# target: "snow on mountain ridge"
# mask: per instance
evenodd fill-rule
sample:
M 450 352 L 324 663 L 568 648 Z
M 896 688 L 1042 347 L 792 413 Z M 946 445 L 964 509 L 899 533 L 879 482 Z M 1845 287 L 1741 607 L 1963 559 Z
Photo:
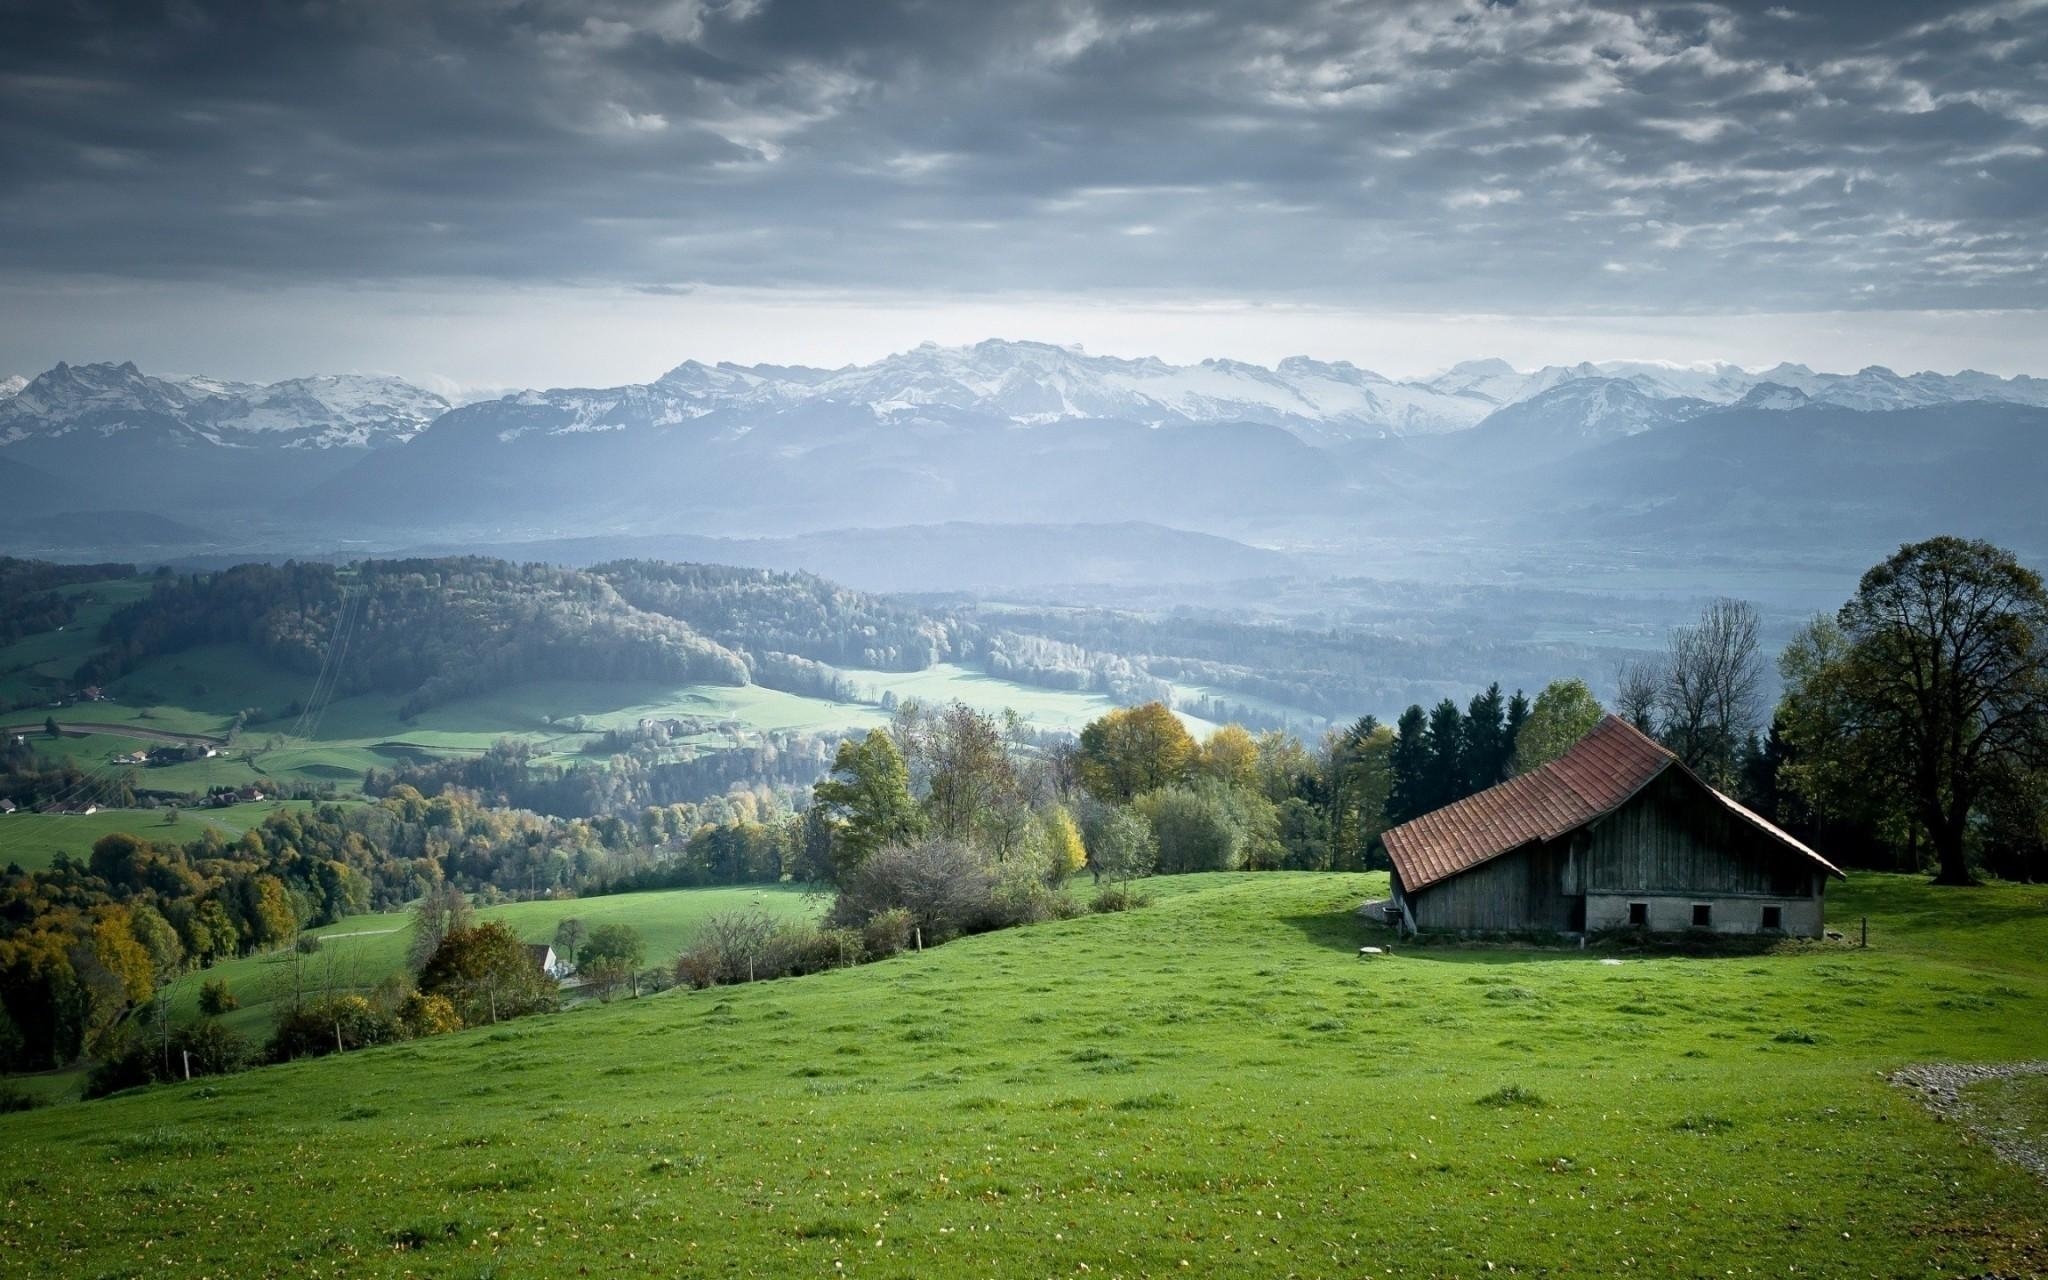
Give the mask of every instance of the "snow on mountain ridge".
M 83 431 L 106 437 L 140 432 L 171 443 L 236 447 L 357 448 L 404 443 L 450 407 L 445 398 L 389 376 L 328 375 L 288 380 L 263 386 L 200 376 L 157 377 L 142 373 L 132 362 L 71 365 L 61 362 L 0 401 L 0 446 L 35 436 L 49 438 Z

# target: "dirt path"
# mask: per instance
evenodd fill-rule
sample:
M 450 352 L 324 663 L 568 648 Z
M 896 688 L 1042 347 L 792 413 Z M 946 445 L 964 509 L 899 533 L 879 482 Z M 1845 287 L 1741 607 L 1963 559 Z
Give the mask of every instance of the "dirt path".
M 96 734 L 170 743 L 223 746 L 227 739 L 203 735 L 178 733 L 141 726 L 130 723 L 58 722 L 59 731 L 67 736 L 80 737 Z M 32 736 L 46 733 L 46 726 L 40 723 L 0 727 L 0 733 Z
M 2048 1134 L 2031 1131 L 2010 1116 L 2000 1115 L 1964 1096 L 1965 1088 L 1985 1081 L 2048 1074 L 2048 1060 L 1993 1064 L 1965 1064 L 1943 1063 L 1918 1064 L 1895 1071 L 1887 1079 L 1893 1084 L 1911 1091 L 1921 1103 L 1941 1118 L 1957 1121 L 1992 1147 L 2002 1157 L 2028 1170 L 2036 1177 L 2048 1183 Z

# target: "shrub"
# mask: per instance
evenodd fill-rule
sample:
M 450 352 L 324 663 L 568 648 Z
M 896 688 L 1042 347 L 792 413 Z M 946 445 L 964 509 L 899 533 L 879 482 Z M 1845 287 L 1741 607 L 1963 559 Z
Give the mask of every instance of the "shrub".
M 443 936 L 420 973 L 419 989 L 424 993 L 446 995 L 467 1026 L 553 1008 L 559 997 L 558 984 L 535 964 L 525 944 L 504 923 L 493 921 L 469 927 L 453 927 Z
M 7 1114 L 31 1110 L 42 1104 L 40 1100 L 28 1093 L 11 1080 L 0 1079 L 0 1114 Z
M 462 1030 L 463 1023 L 452 1002 L 444 996 L 411 992 L 399 1002 L 395 1011 L 395 1019 L 402 1035 L 407 1038 L 417 1038 Z
M 318 934 L 301 933 L 295 941 L 294 948 L 300 955 L 311 955 L 316 954 L 321 950 L 322 940 Z
M 252 1047 L 246 1038 L 239 1033 L 217 1022 L 204 1020 L 173 1032 L 170 1037 L 167 1069 L 173 1079 L 182 1078 L 188 1060 L 191 1076 L 231 1074 L 249 1067 L 253 1057 Z
M 1055 918 L 1059 912 L 1057 901 L 1065 896 L 1049 885 L 1040 870 L 1019 859 L 1000 863 L 991 878 L 986 906 L 965 922 L 963 931 L 978 932 L 1035 923 Z
M 389 1043 L 403 1038 L 398 1019 L 377 1009 L 361 996 L 342 995 L 309 1002 L 283 1015 L 266 1050 L 270 1060 L 278 1062 Z
M 869 918 L 862 927 L 863 946 L 866 954 L 872 958 L 882 958 L 899 953 L 911 944 L 914 923 L 909 911 L 900 907 L 881 910 Z
M 826 971 L 859 963 L 864 947 L 861 931 L 847 928 L 820 928 L 806 924 L 786 927 L 774 939 L 773 947 L 778 975 L 799 975 Z
M 158 1051 L 153 1047 L 136 1046 L 101 1061 L 89 1071 L 82 1092 L 82 1097 L 87 1100 L 101 1098 L 120 1091 L 153 1083 L 159 1078 Z
M 1535 1092 L 1517 1084 L 1508 1084 L 1475 1100 L 1477 1105 L 1499 1108 L 1518 1106 L 1539 1108 L 1545 1105 L 1544 1100 Z
M 1102 888 L 1088 905 L 1090 910 L 1099 913 L 1127 911 L 1150 904 L 1150 896 L 1124 885 L 1111 884 Z
M 198 1000 L 198 1007 L 201 1014 L 207 1016 L 217 1016 L 239 1008 L 239 1002 L 225 980 L 212 979 L 203 981 Z
M 1136 806 L 1152 824 L 1157 850 L 1157 870 L 1163 874 L 1234 870 L 1240 865 L 1245 845 L 1245 835 L 1224 796 L 1215 787 L 1174 786 L 1140 796 Z
M 988 913 L 995 878 L 986 862 L 964 843 L 943 839 L 932 839 L 909 845 L 894 845 L 878 849 L 844 877 L 828 922 L 836 926 L 862 928 L 878 914 L 897 907 L 906 911 L 925 945 L 933 945 L 967 931 Z
M 676 985 L 694 989 L 703 989 L 718 984 L 720 961 L 717 949 L 703 943 L 683 951 L 678 957 L 674 967 L 674 977 Z

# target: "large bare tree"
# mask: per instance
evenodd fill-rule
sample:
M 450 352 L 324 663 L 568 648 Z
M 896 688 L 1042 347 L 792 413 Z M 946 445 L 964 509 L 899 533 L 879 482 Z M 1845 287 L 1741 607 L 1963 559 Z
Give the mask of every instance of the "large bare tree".
M 1731 783 L 1737 748 L 1758 723 L 1763 671 L 1760 618 L 1754 606 L 1740 600 L 1720 598 L 1706 606 L 1696 624 L 1674 629 L 1670 638 L 1658 703 L 1665 742 L 1683 762 L 1719 785 Z

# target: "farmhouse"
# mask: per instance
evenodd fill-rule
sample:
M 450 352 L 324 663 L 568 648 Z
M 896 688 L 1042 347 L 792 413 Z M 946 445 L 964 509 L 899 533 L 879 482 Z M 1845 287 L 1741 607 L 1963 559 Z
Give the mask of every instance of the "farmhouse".
M 1392 829 L 1382 838 L 1393 865 L 1393 903 L 1405 931 L 1566 932 L 1635 927 L 1659 932 L 1776 933 L 1818 938 L 1822 933 L 1825 880 L 1842 873 L 1823 857 L 1768 821 L 1705 783 L 1665 748 L 1617 717 L 1609 716 L 1565 755 L 1551 763 Z
M 572 971 L 572 967 L 565 959 L 558 957 L 552 946 L 544 943 L 528 943 L 527 950 L 532 961 L 542 974 L 557 981 L 561 981 Z

